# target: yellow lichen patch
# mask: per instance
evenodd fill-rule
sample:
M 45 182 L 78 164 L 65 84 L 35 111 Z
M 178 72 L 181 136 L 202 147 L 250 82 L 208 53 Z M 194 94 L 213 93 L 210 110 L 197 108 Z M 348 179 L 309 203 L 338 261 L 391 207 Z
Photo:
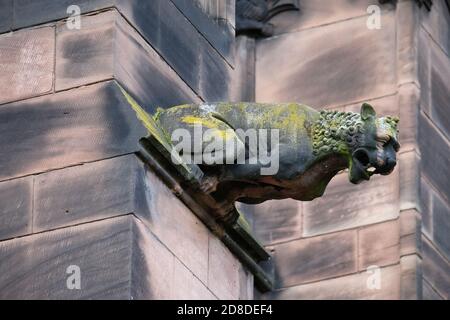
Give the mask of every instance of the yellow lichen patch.
M 212 119 L 208 119 L 194 116 L 188 115 L 190 116 L 184 116 L 181 120 L 183 121 L 182 122 L 193 125 L 200 125 L 209 128 L 217 128 L 218 125 L 217 122 Z
M 279 129 L 283 131 L 288 134 L 294 134 L 299 132 L 303 130 L 307 116 L 307 112 L 300 109 L 298 104 L 279 104 L 275 105 L 269 106 L 267 108 L 263 108 L 259 114 L 257 114 L 251 118 L 251 123 L 256 123 L 258 127 L 263 128 L 274 128 Z
M 184 105 L 180 105 L 169 108 L 171 109 L 166 109 L 165 112 L 169 113 L 178 112 L 180 110 L 188 108 L 190 108 L 193 106 L 190 104 L 182 104 Z
M 161 131 L 156 124 L 152 116 L 147 113 L 121 86 L 120 89 L 127 101 L 136 113 L 137 117 L 143 124 L 146 129 L 153 135 L 157 138 L 159 139 L 161 134 Z
M 242 106 L 246 104 L 244 103 L 232 103 L 224 102 L 220 102 L 213 105 L 217 106 L 216 107 L 216 110 L 221 112 L 222 113 L 226 113 L 226 112 L 238 109 L 242 109 Z
M 190 116 L 184 116 L 181 120 L 185 123 L 192 125 L 197 125 L 213 130 L 209 133 L 223 140 L 235 139 L 236 135 L 232 129 L 228 128 L 225 124 L 218 120 L 211 117 L 209 118 L 204 118 L 188 115 Z

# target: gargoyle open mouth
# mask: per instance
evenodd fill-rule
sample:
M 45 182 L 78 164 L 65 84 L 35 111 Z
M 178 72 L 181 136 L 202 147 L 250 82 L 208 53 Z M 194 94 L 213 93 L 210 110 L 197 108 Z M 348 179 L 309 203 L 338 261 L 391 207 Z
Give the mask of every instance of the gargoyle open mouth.
M 364 180 L 369 180 L 372 175 L 378 173 L 378 169 L 371 164 L 370 157 L 368 153 L 365 149 L 359 148 L 353 152 L 350 162 L 349 168 L 350 170 L 349 174 L 349 178 L 350 182 L 357 184 Z

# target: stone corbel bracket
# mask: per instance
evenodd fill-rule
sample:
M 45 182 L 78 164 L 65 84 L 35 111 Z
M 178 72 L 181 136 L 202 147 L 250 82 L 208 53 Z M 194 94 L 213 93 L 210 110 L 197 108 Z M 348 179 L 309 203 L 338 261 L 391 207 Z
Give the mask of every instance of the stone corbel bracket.
M 273 26 L 268 21 L 276 15 L 282 12 L 295 10 L 296 12 L 300 9 L 299 4 L 299 0 L 236 0 L 236 34 L 244 34 L 256 37 L 273 35 Z
M 125 90 L 121 88 L 122 92 L 140 120 L 148 130 L 149 135 L 139 140 L 140 150 L 137 155 L 151 168 L 176 196 L 180 198 L 189 209 L 217 236 L 254 276 L 255 284 L 259 291 L 266 292 L 273 289 L 273 280 L 265 270 L 270 268 L 270 255 L 258 241 L 253 237 L 250 227 L 245 219 L 236 209 L 230 210 L 221 209 L 218 200 L 200 190 L 200 183 L 203 173 L 197 165 L 184 163 L 181 159 L 175 163 L 172 159 L 172 144 L 166 137 L 165 132 L 159 127 L 151 116 L 145 112 Z

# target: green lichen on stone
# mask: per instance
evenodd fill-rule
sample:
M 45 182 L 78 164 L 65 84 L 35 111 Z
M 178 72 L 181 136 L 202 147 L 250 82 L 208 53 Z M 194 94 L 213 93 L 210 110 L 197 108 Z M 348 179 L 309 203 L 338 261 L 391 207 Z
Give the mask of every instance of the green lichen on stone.
M 378 118 L 376 123 L 377 127 L 381 128 L 385 133 L 387 139 L 391 136 L 398 136 L 398 127 L 399 119 L 398 117 L 386 116 L 387 117 Z

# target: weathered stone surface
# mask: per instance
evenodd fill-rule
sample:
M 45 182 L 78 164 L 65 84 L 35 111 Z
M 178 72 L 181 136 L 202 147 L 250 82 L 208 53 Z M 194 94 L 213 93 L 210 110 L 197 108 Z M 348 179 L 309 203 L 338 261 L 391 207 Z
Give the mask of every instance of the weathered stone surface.
M 197 0 L 193 2 L 195 3 L 195 5 L 199 8 L 206 14 L 210 17 L 216 20 L 221 19 L 226 19 L 227 10 L 227 6 L 226 2 L 228 2 L 227 0 L 223 1 L 217 1 L 201 0 Z M 183 1 L 176 0 L 172 0 L 176 4 Z
M 137 214 L 144 223 L 169 249 L 188 268 L 206 285 L 208 277 L 208 240 L 209 232 L 203 223 L 178 199 L 173 194 L 152 172 L 147 171 L 145 175 L 139 176 L 142 180 L 137 183 L 143 186 L 137 198 Z
M 12 26 L 13 8 L 13 0 L 0 0 L 0 32 L 4 32 L 10 30 L 11 26 Z
M 448 111 L 448 103 L 450 100 L 450 58 L 445 54 L 433 43 L 431 46 L 431 54 L 430 58 L 432 63 L 430 79 L 431 83 L 431 115 L 430 115 L 434 122 L 446 136 L 447 140 L 450 140 L 450 115 Z
M 191 272 L 177 259 L 175 259 L 174 273 L 173 294 L 172 299 L 188 300 L 217 300 L 217 297 Z
M 30 25 L 63 18 L 68 16 L 67 9 L 70 5 L 78 5 L 83 13 L 115 6 L 131 23 L 181 77 L 187 84 L 206 100 L 212 101 L 227 100 L 231 68 L 228 64 L 207 40 L 171 1 L 162 0 L 144 1 L 112 0 L 65 0 L 57 3 L 51 0 L 40 0 L 36 1 L 24 0 L 19 0 L 14 8 L 16 20 L 15 27 Z M 227 34 L 221 34 L 225 43 L 232 44 L 234 40 L 231 31 Z M 216 44 L 214 39 L 211 43 Z M 87 17 L 83 16 L 82 21 Z
M 132 254 L 130 264 L 131 283 L 130 288 L 131 288 L 130 299 L 175 299 L 176 289 L 179 284 L 175 284 L 175 266 L 178 263 L 173 255 L 139 220 L 132 218 Z
M 434 290 L 430 284 L 424 280 L 422 282 L 423 287 L 422 288 L 422 292 L 423 290 L 422 296 L 423 300 L 443 300 L 443 298 Z
M 135 1 L 118 0 L 119 11 L 127 17 L 132 17 L 133 25 L 156 50 L 176 71 L 189 86 L 207 101 L 214 101 L 227 100 L 232 69 L 220 55 L 182 14 L 171 1 L 164 1 L 160 0 L 140 2 L 138 6 Z
M 0 36 L 0 104 L 8 102 L 40 95 L 52 91 L 53 87 L 55 32 L 53 26 L 34 29 L 5 34 Z
M 398 104 L 398 98 L 396 94 L 385 96 L 380 98 L 370 99 L 365 99 L 364 102 L 371 104 L 374 108 L 378 116 L 385 116 L 389 115 L 394 116 L 398 116 L 400 112 Z M 353 104 L 343 106 L 338 108 L 334 107 L 331 109 L 340 111 L 360 113 L 362 102 L 352 103 Z
M 239 299 L 241 290 L 240 285 L 240 270 L 241 266 L 239 262 L 231 253 L 220 240 L 213 236 L 210 235 L 209 244 L 208 282 L 208 288 L 220 299 Z
M 418 236 L 417 234 L 411 234 L 403 236 L 400 239 L 400 256 L 413 254 L 418 252 L 417 242 L 419 241 Z
M 116 18 L 115 10 L 91 16 L 83 16 L 81 21 L 83 26 L 78 30 L 74 29 L 70 29 L 66 23 L 62 22 L 57 25 L 56 36 L 56 82 L 55 87 L 57 91 L 78 86 L 96 82 L 107 79 L 111 79 L 113 75 L 114 46 L 115 30 L 114 22 Z
M 240 281 L 239 279 L 240 287 L 239 300 L 253 300 L 255 299 L 254 290 L 255 292 L 254 286 L 255 288 L 254 281 L 254 276 L 244 268 L 240 268 Z
M 14 0 L 14 28 L 22 28 L 26 26 L 34 25 L 49 21 L 62 19 L 67 17 L 74 12 L 67 13 L 70 5 L 77 5 L 80 9 L 82 13 L 93 11 L 107 7 L 111 7 L 115 4 L 116 0 L 64 0 L 60 1 L 48 0 Z
M 303 285 L 291 287 L 283 290 L 276 291 L 266 296 L 272 299 L 279 299 L 283 300 L 296 299 L 349 299 L 384 299 L 391 300 L 400 298 L 400 267 L 397 265 L 380 269 L 381 280 L 379 289 L 370 289 L 367 285 L 369 277 L 373 276 L 373 273 L 364 272 Z
M 387 12 L 383 17 L 384 28 L 375 31 L 366 29 L 366 17 L 345 21 L 331 25 L 283 35 L 260 41 L 257 46 L 256 87 L 256 101 L 272 102 L 297 101 L 319 108 L 333 105 L 344 105 L 356 101 L 383 96 L 396 92 L 395 43 L 395 31 L 394 14 Z M 339 60 L 339 64 L 334 63 Z
M 416 82 L 417 76 L 417 42 L 416 31 L 419 26 L 419 9 L 417 5 L 414 1 L 400 1 L 396 3 L 396 20 L 397 24 L 396 28 L 397 38 L 397 46 L 398 50 L 397 57 L 397 75 L 398 83 L 400 84 Z
M 450 279 L 448 276 L 450 272 L 450 264 L 433 246 L 428 239 L 422 236 L 422 256 L 423 276 L 426 281 L 445 299 L 450 299 Z
M 359 270 L 365 270 L 371 265 L 384 266 L 398 263 L 400 256 L 400 250 L 399 246 L 400 242 L 399 221 L 397 220 L 390 221 L 366 227 L 359 230 L 359 247 L 358 251 L 359 255 Z
M 398 167 L 393 173 L 388 176 L 375 176 L 371 178 L 371 181 L 365 184 L 363 189 L 361 185 L 354 185 L 349 182 L 347 172 L 340 174 L 333 178 L 326 190 L 325 195 L 310 202 L 303 203 L 303 236 L 309 236 L 316 235 L 334 231 L 346 229 L 396 218 L 399 212 L 398 196 L 399 192 L 398 171 Z
M 200 53 L 201 66 L 199 72 L 200 78 L 198 94 L 206 101 L 219 101 L 228 100 L 231 90 L 231 86 L 233 69 L 220 57 L 216 51 L 206 46 Z
M 232 65 L 234 64 L 234 30 L 225 22 L 228 22 L 234 26 L 234 13 L 235 1 L 226 0 L 224 1 L 208 1 L 209 9 L 206 13 L 195 5 L 195 1 L 187 0 L 172 0 L 176 7 L 182 12 L 197 29 L 226 60 Z
M 430 42 L 431 40 L 426 32 L 423 28 L 419 28 L 418 33 L 418 78 L 420 85 L 420 97 L 421 109 L 427 111 L 425 112 L 430 113 L 429 109 L 431 104 L 430 101 L 430 60 Z
M 412 254 L 417 253 L 417 249 L 416 243 L 420 237 L 420 213 L 414 209 L 406 210 L 400 213 L 400 256 L 404 256 Z
M 450 180 L 447 178 L 450 177 L 450 159 L 448 155 L 450 154 L 450 143 L 446 140 L 441 132 L 430 121 L 424 114 L 420 114 L 419 119 L 419 143 L 421 151 L 421 167 L 422 173 L 426 175 L 429 181 L 448 199 L 450 199 Z
M 421 176 L 420 183 L 420 200 L 422 233 L 428 236 L 426 237 L 432 238 L 432 206 L 431 201 L 432 193 L 431 195 L 432 190 L 430 184 Z
M 110 157 L 118 155 L 137 151 L 139 138 L 146 135 L 146 131 L 140 123 L 135 114 L 126 101 L 115 82 L 109 82 L 64 92 L 53 95 L 5 105 L 0 110 L 0 149 L 4 152 L 0 162 L 0 179 L 4 179 L 68 166 Z
M 35 230 L 40 231 L 131 213 L 138 215 L 149 228 L 203 283 L 207 284 L 208 268 L 208 232 L 206 228 L 167 188 L 153 173 L 149 172 L 145 175 L 143 168 L 134 155 L 130 155 L 55 171 L 36 177 L 35 196 L 35 207 L 34 222 Z M 145 296 L 144 292 L 152 292 L 144 288 L 136 294 L 140 296 Z M 237 261 L 229 252 L 232 261 Z M 187 293 L 180 295 L 185 297 Z
M 438 195 L 434 192 L 432 201 L 433 205 L 433 239 L 436 246 L 446 257 L 449 262 L 450 260 L 450 205 L 445 201 Z
M 255 54 L 256 42 L 254 38 L 253 38 L 242 35 L 236 38 L 236 52 L 235 71 L 233 74 L 234 79 L 232 84 L 230 101 L 240 102 L 241 101 L 248 101 L 250 102 L 255 100 Z
M 277 283 L 278 287 L 292 286 L 297 284 L 329 278 L 351 273 L 357 271 L 356 251 L 357 249 L 356 231 L 352 230 L 322 236 L 292 241 L 274 246 L 275 251 L 274 256 L 275 270 L 277 277 Z
M 201 100 L 193 90 L 184 82 L 180 78 L 177 74 L 155 51 L 120 15 L 116 13 L 114 55 L 114 76 L 135 98 L 141 105 L 151 112 L 155 112 L 157 107 L 164 108 L 187 103 L 199 103 Z
M 382 20 L 386 10 L 394 9 L 392 4 L 388 4 L 381 6 L 378 0 L 338 0 L 330 1 L 302 0 L 304 1 L 299 1 L 300 11 L 285 12 L 276 16 L 269 22 L 275 25 L 275 34 L 279 34 L 328 24 L 360 16 L 367 15 L 367 8 L 371 5 L 376 5 L 382 8 Z
M 233 28 L 234 29 L 235 29 L 235 25 L 236 7 L 236 0 L 228 0 L 227 3 L 227 10 L 226 12 L 227 16 L 227 20 Z
M 0 244 L 0 298 L 5 299 L 129 299 L 130 283 L 130 262 L 132 250 L 131 243 L 131 220 L 128 216 L 59 230 L 2 242 Z M 81 290 L 70 290 L 67 286 L 67 279 L 71 276 L 66 271 L 71 264 L 79 267 L 81 276 Z
M 401 145 L 401 152 L 409 151 L 415 149 L 417 144 L 417 134 L 418 118 L 420 98 L 419 99 L 420 93 L 415 83 L 408 83 L 399 87 L 398 96 L 398 100 L 399 116 L 400 120 L 399 125 L 399 141 Z
M 201 282 L 191 274 L 159 240 L 138 220 L 129 215 L 77 226 L 6 241 L 0 243 L 0 256 L 2 260 L 0 280 L 0 298 L 5 299 L 180 299 L 215 298 Z M 81 279 L 81 290 L 69 290 L 66 285 L 69 275 L 66 271 L 71 264 L 80 267 Z
M 421 22 L 423 26 L 426 30 L 441 47 L 447 54 L 450 54 L 450 16 L 448 12 L 445 1 L 433 1 L 433 5 L 430 12 L 425 10 L 421 10 Z
M 398 154 L 397 159 L 399 168 L 400 184 L 400 210 L 405 210 L 418 207 L 418 197 L 419 181 L 420 177 L 418 173 L 419 173 L 419 165 L 420 159 L 418 155 L 415 150 L 414 150 Z
M 139 166 L 135 155 L 126 156 L 67 168 L 40 175 L 35 178 L 35 184 L 33 226 L 35 232 L 98 220 L 113 216 L 127 214 L 135 212 L 135 203 L 136 189 L 143 186 L 137 185 L 138 173 L 143 174 L 143 170 Z
M 302 226 L 302 211 L 301 202 L 290 199 L 284 200 L 273 200 L 267 201 L 259 205 L 247 205 L 252 211 L 254 230 L 257 239 L 266 245 L 297 239 L 301 238 Z
M 32 229 L 32 225 L 31 221 L 32 217 L 32 202 L 33 182 L 33 178 L 24 178 L 0 183 L 0 240 L 3 239 L 11 238 L 31 233 Z
M 83 28 L 79 30 L 69 30 L 65 24 L 58 25 L 57 44 L 56 89 L 61 90 L 113 78 L 120 82 L 137 101 L 149 111 L 155 112 L 157 107 L 167 107 L 175 105 L 202 101 L 198 97 L 163 60 L 128 23 L 115 9 L 91 16 L 83 16 Z
M 413 254 L 411 255 L 401 257 L 400 262 L 401 275 L 400 273 L 401 292 L 400 299 L 405 300 L 416 300 L 421 298 L 421 260 L 417 255 Z

